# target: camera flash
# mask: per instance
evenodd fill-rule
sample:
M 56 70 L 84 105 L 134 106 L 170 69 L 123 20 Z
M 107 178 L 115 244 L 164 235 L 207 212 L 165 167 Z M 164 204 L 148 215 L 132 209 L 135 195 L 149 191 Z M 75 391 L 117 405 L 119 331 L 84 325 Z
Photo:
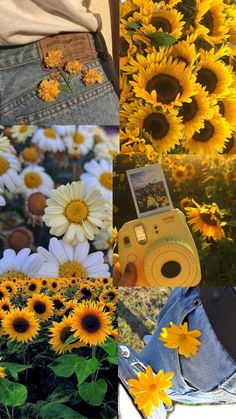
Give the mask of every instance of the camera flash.
M 135 227 L 135 233 L 137 240 L 139 244 L 146 244 L 147 240 L 147 238 L 144 227 L 143 225 L 139 225 Z

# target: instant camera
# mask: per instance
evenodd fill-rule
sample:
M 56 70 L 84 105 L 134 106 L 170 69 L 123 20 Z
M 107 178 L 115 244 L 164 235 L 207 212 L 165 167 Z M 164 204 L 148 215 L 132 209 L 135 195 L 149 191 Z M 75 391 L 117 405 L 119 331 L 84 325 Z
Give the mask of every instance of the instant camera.
M 119 256 L 122 273 L 124 272 L 126 265 L 131 262 L 135 264 L 137 269 L 138 275 L 137 286 L 161 286 L 165 287 L 188 286 L 195 286 L 201 281 L 201 271 L 197 249 L 183 213 L 177 209 L 173 208 L 171 200 L 160 163 L 146 167 L 127 171 L 127 174 L 137 213 L 139 218 L 128 222 L 123 225 L 119 232 Z

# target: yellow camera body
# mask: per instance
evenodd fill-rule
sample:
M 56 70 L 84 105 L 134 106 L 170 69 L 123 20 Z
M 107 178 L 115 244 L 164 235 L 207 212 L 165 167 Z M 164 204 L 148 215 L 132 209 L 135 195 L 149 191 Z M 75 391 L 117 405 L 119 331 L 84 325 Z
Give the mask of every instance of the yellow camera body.
M 196 286 L 201 281 L 201 272 L 199 259 L 197 249 L 191 233 L 187 225 L 185 217 L 183 213 L 177 209 L 162 213 L 149 216 L 145 218 L 133 220 L 124 224 L 119 232 L 119 256 L 122 273 L 123 273 L 127 264 L 131 262 L 136 264 L 138 275 L 137 286 L 166 286 L 170 287 L 183 286 Z

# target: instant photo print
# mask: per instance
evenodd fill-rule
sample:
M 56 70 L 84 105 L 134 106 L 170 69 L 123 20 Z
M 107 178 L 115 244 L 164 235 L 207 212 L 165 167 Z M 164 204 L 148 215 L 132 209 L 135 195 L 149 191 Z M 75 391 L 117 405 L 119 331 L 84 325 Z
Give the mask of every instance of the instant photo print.
M 180 286 L 195 286 L 201 281 L 201 270 L 196 246 L 183 213 L 177 209 L 174 209 L 164 175 L 160 164 L 156 164 L 151 166 L 126 171 L 135 205 L 137 211 L 138 219 L 130 221 L 124 224 L 119 232 L 119 254 L 121 269 L 123 273 L 126 266 L 129 262 L 135 263 L 138 273 L 137 286 L 167 286 L 171 287 Z

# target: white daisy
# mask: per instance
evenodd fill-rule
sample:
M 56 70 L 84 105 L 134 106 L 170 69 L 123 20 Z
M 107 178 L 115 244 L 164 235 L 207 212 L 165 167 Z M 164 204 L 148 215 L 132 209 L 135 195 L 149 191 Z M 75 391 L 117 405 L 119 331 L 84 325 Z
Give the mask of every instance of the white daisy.
M 10 143 L 9 139 L 5 136 L 1 136 L 0 139 L 0 153 L 13 153 L 14 155 L 15 151 L 14 148 Z
M 64 235 L 64 240 L 75 246 L 78 241 L 82 242 L 87 239 L 92 240 L 94 239 L 94 235 L 97 234 L 104 220 L 104 204 L 105 202 L 100 192 L 95 189 L 86 190 L 85 182 L 79 181 L 71 184 L 61 185 L 58 189 L 51 191 L 51 198 L 47 200 L 47 207 L 43 216 L 43 220 L 47 226 L 51 227 L 50 231 L 51 235 L 60 236 Z
M 3 188 L 5 184 L 7 189 L 12 192 L 16 189 L 16 187 L 21 185 L 21 179 L 18 173 L 21 167 L 19 160 L 13 154 L 5 153 L 1 153 L 0 151 L 0 187 Z
M 101 252 L 97 252 L 89 254 L 90 247 L 88 242 L 86 239 L 83 243 L 79 243 L 75 246 L 72 246 L 62 240 L 59 240 L 54 237 L 50 240 L 48 252 L 44 247 L 38 247 L 37 252 L 43 257 L 45 262 L 41 268 L 39 273 L 42 277 L 67 278 L 76 277 L 84 279 L 88 278 L 105 277 L 110 277 L 109 269 L 108 265 L 104 263 L 104 254 Z
M 112 160 L 119 152 L 119 137 L 118 135 L 114 135 L 110 137 L 109 137 L 104 141 L 99 142 L 95 145 L 94 150 L 95 155 L 97 160 L 105 159 L 106 160 Z
M 61 152 L 65 150 L 65 144 L 61 137 L 59 135 L 56 130 L 51 127 L 46 127 L 48 128 L 41 128 L 37 129 L 32 139 L 32 142 L 38 145 L 42 150 L 52 152 L 56 152 L 60 151 Z
M 89 187 L 94 187 L 100 190 L 104 198 L 111 201 L 112 197 L 112 180 L 113 176 L 112 167 L 112 163 L 105 160 L 101 160 L 100 163 L 93 159 L 88 163 L 84 163 L 84 168 L 87 173 L 85 173 L 80 176 L 81 180 L 85 182 Z
M 48 195 L 54 186 L 54 183 L 50 176 L 46 173 L 44 167 L 33 165 L 26 167 L 21 173 L 20 176 L 22 180 L 22 186 L 23 192 L 27 195 L 34 194 L 32 193 L 40 192 L 43 194 Z
M 7 205 L 6 204 L 6 200 L 5 202 L 4 196 L 3 198 L 0 194 L 0 207 Z M 0 189 L 0 193 L 3 193 L 3 189 L 1 187 Z
M 102 229 L 110 229 L 112 230 L 113 212 L 113 208 L 112 201 L 106 201 L 104 208 L 105 210 L 105 217 L 104 222 L 102 226 Z
M 96 128 L 96 126 L 77 126 L 79 127 L 74 126 L 74 129 L 64 137 L 64 140 L 70 154 L 81 155 L 85 155 L 93 148 L 94 142 L 94 136 Z
M 93 242 L 93 244 L 97 250 L 105 250 L 111 248 L 112 244 L 112 233 L 111 229 L 107 230 L 108 229 L 104 230 L 102 228 L 99 233 L 95 238 Z
M 31 254 L 30 256 L 31 250 L 28 248 L 24 248 L 17 253 L 11 249 L 4 250 L 3 257 L 0 261 L 0 276 L 9 279 L 17 278 L 18 279 L 28 279 L 31 277 L 39 277 L 39 271 L 42 266 L 43 261 L 42 257 L 38 254 Z
M 32 136 L 35 132 L 37 128 L 37 126 L 33 125 L 16 125 L 11 127 L 11 134 L 12 138 L 16 140 L 18 142 L 24 142 L 27 138 Z

